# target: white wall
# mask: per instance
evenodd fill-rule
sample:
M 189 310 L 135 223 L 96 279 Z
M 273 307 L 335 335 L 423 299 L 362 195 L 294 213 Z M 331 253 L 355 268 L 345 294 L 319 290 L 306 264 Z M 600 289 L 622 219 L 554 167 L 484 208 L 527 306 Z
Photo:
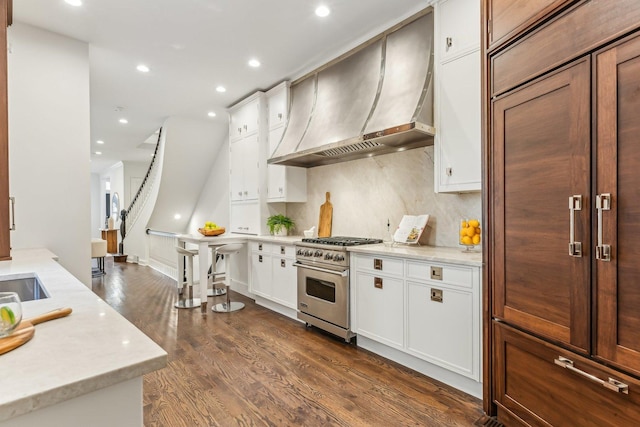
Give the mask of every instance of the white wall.
M 37 247 L 45 247 L 57 254 L 62 265 L 88 287 L 91 280 L 90 242 L 91 236 L 90 157 L 89 153 L 90 129 L 89 51 L 86 43 L 16 22 L 8 30 L 9 45 L 8 74 L 10 194 L 16 197 L 16 229 L 11 236 L 13 249 Z
M 104 195 L 101 191 L 101 182 L 100 175 L 96 174 L 90 174 L 90 184 L 91 188 L 90 192 L 91 198 L 91 238 L 101 238 L 100 228 L 104 227 L 104 221 L 105 217 L 104 210 Z
M 421 242 L 428 245 L 456 247 L 458 243 L 460 218 L 464 217 L 482 219 L 481 193 L 451 194 L 434 192 L 434 165 L 433 158 L 434 146 L 411 150 L 325 166 L 310 168 L 307 172 L 308 199 L 306 203 L 287 203 L 287 213 L 296 223 L 296 230 L 298 234 L 314 225 L 318 226 L 319 210 L 325 199 L 325 193 L 330 191 L 333 208 L 332 236 L 345 235 L 360 237 L 386 238 L 387 220 L 391 222 L 391 231 L 395 230 L 403 215 L 429 214 L 430 218 Z
M 211 172 L 216 154 L 227 138 L 228 130 L 227 123 L 211 122 L 174 117 L 170 117 L 163 126 L 163 132 L 165 136 L 164 159 L 160 179 L 159 191 L 154 210 L 148 222 L 148 228 L 161 231 L 183 233 L 186 229 L 204 185 Z M 179 219 L 173 218 L 177 214 L 181 215 Z
M 124 182 L 123 183 L 124 189 L 123 191 L 122 208 L 128 208 L 132 200 L 139 188 L 150 165 L 151 157 L 148 163 L 143 162 L 123 161 Z

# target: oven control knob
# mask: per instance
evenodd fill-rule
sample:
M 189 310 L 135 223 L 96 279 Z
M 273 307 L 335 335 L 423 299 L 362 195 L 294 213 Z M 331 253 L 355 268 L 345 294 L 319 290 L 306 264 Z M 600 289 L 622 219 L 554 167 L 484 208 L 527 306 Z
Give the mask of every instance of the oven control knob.
M 303 251 L 302 249 L 298 249 L 296 253 L 298 255 L 303 255 Z
M 334 258 L 335 261 L 343 261 L 345 259 L 343 255 L 335 255 Z
M 333 259 L 333 254 L 329 253 L 326 253 L 324 258 L 325 260 L 329 260 Z
M 308 250 L 305 250 L 304 255 L 305 256 L 310 256 L 312 255 L 312 251 Z
M 320 250 L 316 250 L 314 254 L 315 257 L 321 257 L 323 254 L 324 253 Z

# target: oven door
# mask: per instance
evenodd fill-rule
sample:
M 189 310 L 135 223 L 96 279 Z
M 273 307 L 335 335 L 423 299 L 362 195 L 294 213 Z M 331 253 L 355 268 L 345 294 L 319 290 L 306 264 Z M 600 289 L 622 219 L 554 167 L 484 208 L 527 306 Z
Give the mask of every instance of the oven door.
M 298 296 L 298 310 L 302 312 L 349 330 L 349 269 L 339 270 L 332 270 L 320 267 L 306 265 L 297 262 L 293 264 L 298 268 L 297 274 Z

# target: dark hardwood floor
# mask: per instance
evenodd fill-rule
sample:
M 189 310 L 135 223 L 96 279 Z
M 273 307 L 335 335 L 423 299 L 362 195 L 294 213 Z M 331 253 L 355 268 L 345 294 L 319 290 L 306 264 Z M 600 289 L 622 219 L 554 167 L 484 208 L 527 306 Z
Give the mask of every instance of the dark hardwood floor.
M 175 282 L 150 268 L 127 263 L 107 263 L 105 276 L 92 279 L 92 290 L 168 352 L 168 367 L 144 376 L 144 426 L 464 426 L 471 426 L 482 416 L 481 401 L 397 364 L 314 329 L 307 329 L 303 324 L 256 305 L 252 300 L 233 292 L 232 299 L 246 303 L 245 310 L 228 314 L 213 313 L 201 314 L 200 309 L 180 310 L 173 308 L 176 296 Z

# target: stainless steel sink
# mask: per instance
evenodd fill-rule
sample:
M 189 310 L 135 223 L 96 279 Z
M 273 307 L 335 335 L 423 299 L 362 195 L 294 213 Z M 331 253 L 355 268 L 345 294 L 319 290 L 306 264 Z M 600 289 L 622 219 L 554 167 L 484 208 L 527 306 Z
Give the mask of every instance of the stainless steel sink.
M 49 294 L 38 278 L 34 273 L 26 273 L 24 274 L 18 274 L 14 275 L 0 276 L 0 292 L 16 292 L 18 295 L 21 301 L 29 301 L 49 298 Z

